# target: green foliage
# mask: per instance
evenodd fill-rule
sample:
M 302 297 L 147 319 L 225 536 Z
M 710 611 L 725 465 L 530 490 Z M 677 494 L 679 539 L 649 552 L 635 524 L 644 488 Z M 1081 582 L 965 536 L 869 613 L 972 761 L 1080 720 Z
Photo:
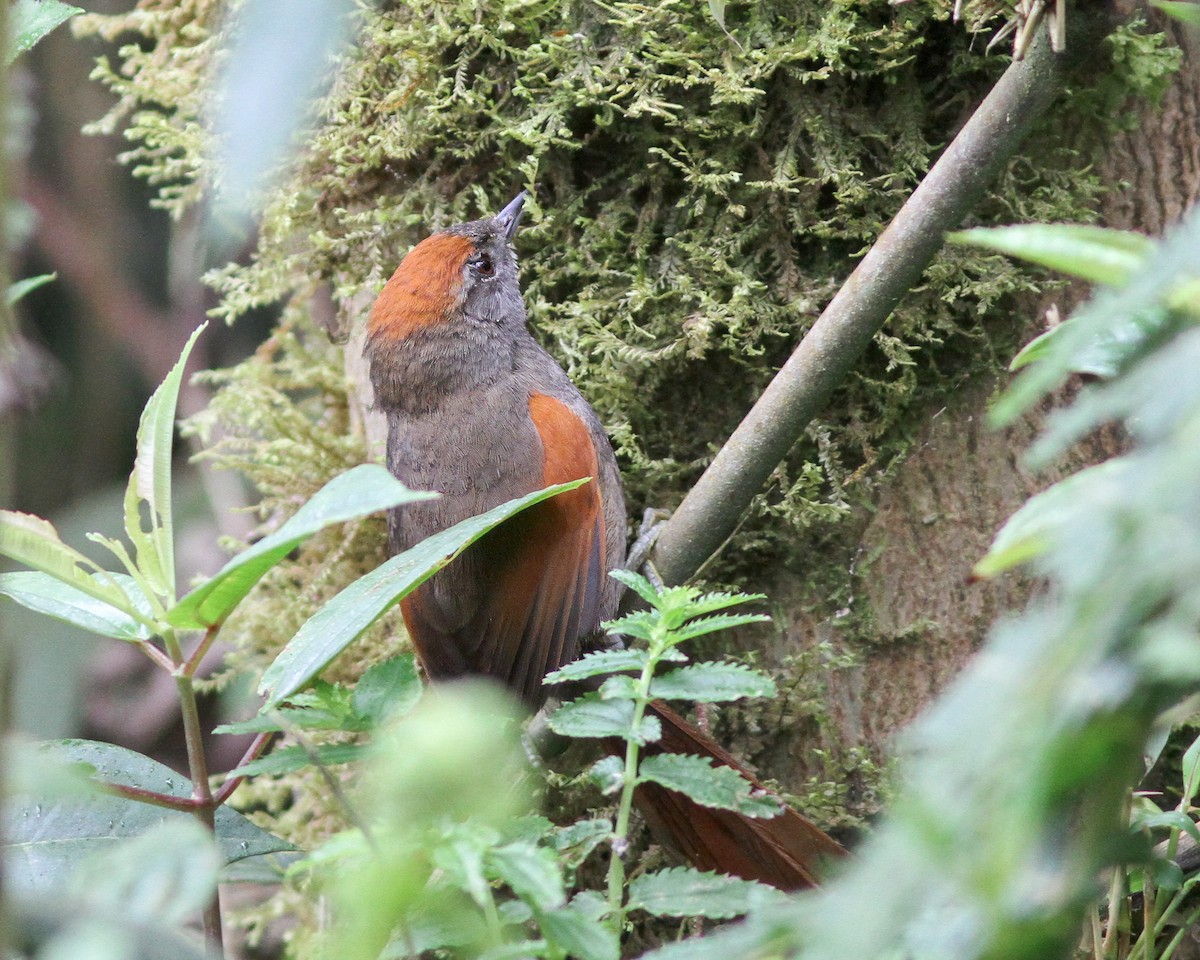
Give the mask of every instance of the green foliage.
M 8 47 L 5 60 L 9 66 L 20 54 L 27 51 L 57 27 L 73 16 L 83 12 L 81 8 L 55 0 L 16 0 L 10 6 Z

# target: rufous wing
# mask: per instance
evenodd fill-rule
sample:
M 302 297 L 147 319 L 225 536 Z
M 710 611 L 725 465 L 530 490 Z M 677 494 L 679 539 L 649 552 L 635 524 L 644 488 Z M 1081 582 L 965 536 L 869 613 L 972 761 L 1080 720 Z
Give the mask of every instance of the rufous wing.
M 402 606 L 406 622 L 428 672 L 435 679 L 466 673 L 483 674 L 502 683 L 534 709 L 545 701 L 544 675 L 578 657 L 581 638 L 595 631 L 599 625 L 604 558 L 605 531 L 595 447 L 586 423 L 564 403 L 550 396 L 534 393 L 529 399 L 529 415 L 540 439 L 543 453 L 542 487 L 587 477 L 593 482 L 524 510 L 478 541 L 459 561 L 461 573 L 478 579 L 478 605 L 468 622 L 450 632 L 440 629 L 431 593 L 424 588 L 411 595 Z

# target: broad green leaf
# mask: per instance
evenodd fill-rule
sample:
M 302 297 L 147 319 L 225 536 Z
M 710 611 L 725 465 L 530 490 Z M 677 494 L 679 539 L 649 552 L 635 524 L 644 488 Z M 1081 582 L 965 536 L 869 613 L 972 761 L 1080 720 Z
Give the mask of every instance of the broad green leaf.
M 1190 25 L 1200 27 L 1200 5 L 1193 0 L 1150 0 L 1150 4 L 1173 18 Z
M 273 751 L 266 756 L 249 762 L 229 772 L 228 776 L 282 775 L 313 765 L 325 767 L 353 762 L 361 758 L 368 749 L 368 744 L 324 744 L 314 748 L 311 754 L 301 746 L 290 746 Z
M 57 273 L 49 273 L 23 279 L 10 284 L 6 292 L 6 303 L 10 308 L 31 292 L 57 279 Z
M 607 678 L 601 685 L 598 692 L 601 700 L 620 699 L 634 700 L 638 698 L 638 683 L 635 678 L 627 675 L 619 674 Z
M 1132 827 L 1136 830 L 1172 829 L 1185 833 L 1200 843 L 1200 829 L 1194 821 L 1187 815 L 1177 810 L 1167 810 L 1150 813 L 1135 811 L 1132 820 Z
M 594 763 L 586 772 L 586 776 L 606 795 L 613 795 L 624 786 L 624 770 L 625 766 L 623 758 L 613 755 L 602 758 Z
M 46 890 L 70 879 L 83 857 L 113 850 L 121 842 L 166 822 L 191 819 L 190 814 L 161 808 L 105 792 L 100 795 L 64 800 L 29 793 L 11 801 L 5 815 L 3 855 L 6 882 L 16 890 L 29 891 Z M 114 745 L 84 740 L 64 740 L 45 745 L 51 758 L 63 763 L 84 763 L 95 769 L 95 779 L 101 783 L 116 783 L 179 797 L 189 797 L 192 792 L 190 781 L 155 760 Z M 292 849 L 288 843 L 260 829 L 225 805 L 216 810 L 216 835 L 221 858 L 226 863 L 261 854 Z
M 267 697 L 266 708 L 271 708 L 311 682 L 324 667 L 390 608 L 495 526 L 522 510 L 557 494 L 580 486 L 589 481 L 585 479 L 551 487 L 507 502 L 483 514 L 461 522 L 394 557 L 346 587 L 305 623 L 264 673 L 258 692 Z
M 699 702 L 718 702 L 757 697 L 774 697 L 777 691 L 771 678 L 762 672 L 735 663 L 709 662 L 681 667 L 653 678 L 650 689 L 651 696 L 660 699 L 684 699 Z
M 537 916 L 539 926 L 546 939 L 557 946 L 569 956 L 581 960 L 617 960 L 620 956 L 620 946 L 617 934 L 597 918 L 590 917 L 586 912 L 573 903 L 549 912 L 539 912 Z
M 656 916 L 681 917 L 703 916 L 712 919 L 727 919 L 747 913 L 752 908 L 786 902 L 786 895 L 770 887 L 754 882 L 688 868 L 675 868 L 642 875 L 631 881 L 629 891 L 629 908 L 642 910 Z
M 548 720 L 550 728 L 561 735 L 577 738 L 631 737 L 639 743 L 654 742 L 661 738 L 661 724 L 657 717 L 644 716 L 638 731 L 631 731 L 635 706 L 631 700 L 602 700 L 596 695 L 588 695 L 562 705 Z
M 76 895 L 91 906 L 136 922 L 158 922 L 175 925 L 196 919 L 216 889 L 221 858 L 211 835 L 194 817 L 180 817 L 150 827 L 140 835 L 96 851 L 76 865 L 71 886 Z
M 82 554 L 62 542 L 52 524 L 36 516 L 0 509 L 0 554 L 24 565 L 47 574 L 87 595 L 129 613 L 133 610 L 132 602 L 117 584 L 104 579 L 113 575 L 103 573 L 97 578 L 89 570 L 100 572 L 95 564 Z
M 550 910 L 566 904 L 566 894 L 561 868 L 555 856 L 550 850 L 524 841 L 520 841 L 494 848 L 486 853 L 485 860 L 489 869 L 522 899 L 538 910 Z
M 172 493 L 172 460 L 178 396 L 186 364 L 197 339 L 207 326 L 204 322 L 191 334 L 175 364 L 152 395 L 142 412 L 136 436 L 136 454 L 124 501 L 126 533 L 134 547 L 139 570 L 154 591 L 172 603 L 175 598 L 175 574 Z M 144 529 L 141 511 L 142 502 L 147 506 L 150 530 Z
M 1120 496 L 1131 467 L 1130 461 L 1119 457 L 1080 471 L 1030 498 L 998 531 L 987 554 L 975 564 L 972 573 L 976 578 L 989 578 L 1035 559 L 1053 545 L 1057 532 L 1067 515 L 1085 506 Z
M 81 8 L 54 0 L 16 0 L 10 7 L 10 35 L 5 63 L 11 64 L 18 55 L 27 51 L 53 30 L 74 15 L 84 12 Z
M 990 228 L 979 228 L 948 234 L 949 242 L 978 246 L 1012 256 L 1092 282 L 1118 287 L 1123 286 L 1154 249 L 1155 243 L 1143 234 L 1089 225 L 1061 224 L 1029 224 Z
M 1054 338 L 1052 347 L 1038 363 L 1027 367 L 995 404 L 989 414 L 989 421 L 994 426 L 1006 425 L 1059 385 L 1070 373 L 1080 354 L 1094 342 L 1106 339 L 1110 331 L 1128 324 L 1129 317 L 1143 313 L 1153 305 L 1159 304 L 1185 281 L 1195 278 L 1197 268 L 1195 252 L 1200 246 L 1200 216 L 1191 215 L 1167 234 L 1144 264 L 1131 274 L 1124 286 L 1100 288 L 1088 303 L 1076 311 L 1065 331 Z
M 1141 349 L 1148 339 L 1159 331 L 1170 319 L 1168 312 L 1160 307 L 1151 304 L 1145 309 L 1133 312 L 1124 322 L 1114 324 L 1076 347 L 1068 366 L 1069 372 L 1108 378 L 1115 377 L 1124 364 Z M 1077 334 L 1074 326 L 1080 322 L 1077 316 L 1064 321 L 1031 341 L 1011 361 L 1009 369 L 1014 372 L 1051 355 L 1059 339 Z
M 640 649 L 602 651 L 589 654 L 564 666 L 546 677 L 544 683 L 550 684 L 583 679 L 598 675 L 631 671 L 641 672 L 647 661 L 647 652 Z
M 318 491 L 280 528 L 231 559 L 220 571 L 181 600 L 166 616 L 170 622 L 183 628 L 202 628 L 221 623 L 261 578 L 268 571 L 306 539 L 330 524 L 349 521 L 396 506 L 435 498 L 438 494 L 412 491 L 378 464 L 362 464 L 334 478 Z
M 709 758 L 684 754 L 666 753 L 646 757 L 641 763 L 638 771 L 639 781 L 651 781 L 684 794 L 704 806 L 737 811 L 748 817 L 771 818 L 783 811 L 777 798 L 760 790 L 730 767 L 714 764 Z
M 364 673 L 355 686 L 351 703 L 357 718 L 368 728 L 377 726 L 390 717 L 403 715 L 413 707 L 422 694 L 423 687 L 417 672 L 415 660 L 410 653 L 372 665 Z
M 148 627 L 120 609 L 48 574 L 38 571 L 19 571 L 0 575 L 0 593 L 25 607 L 93 633 L 125 640 L 141 640 L 149 638 L 150 631 Z M 152 612 L 133 579 L 120 573 L 109 575 L 125 589 L 131 601 L 136 602 L 142 613 L 149 618 Z M 108 585 L 99 582 L 98 588 L 102 590 Z
M 1200 789 L 1200 736 L 1198 736 L 1184 753 L 1181 764 L 1181 771 L 1183 778 L 1183 801 L 1190 805 Z

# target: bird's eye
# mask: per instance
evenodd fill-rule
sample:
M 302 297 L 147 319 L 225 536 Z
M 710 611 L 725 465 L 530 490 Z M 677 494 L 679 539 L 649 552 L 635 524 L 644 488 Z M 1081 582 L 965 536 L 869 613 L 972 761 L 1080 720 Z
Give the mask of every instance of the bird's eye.
M 495 266 L 490 256 L 485 253 L 480 253 L 471 258 L 470 262 L 472 267 L 477 274 L 483 277 L 489 277 L 494 275 L 495 271 Z

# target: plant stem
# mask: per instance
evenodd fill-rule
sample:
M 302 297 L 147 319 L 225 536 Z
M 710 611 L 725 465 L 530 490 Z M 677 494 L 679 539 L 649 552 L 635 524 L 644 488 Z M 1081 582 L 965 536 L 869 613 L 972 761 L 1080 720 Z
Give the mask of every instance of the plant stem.
M 649 692 L 651 680 L 658 662 L 661 646 L 651 642 L 649 655 L 637 683 L 630 729 L 626 742 L 624 766 L 624 779 L 612 843 L 612 853 L 608 874 L 608 897 L 610 914 L 614 920 L 615 930 L 619 933 L 623 925 L 624 917 L 623 909 L 625 880 L 624 859 L 628 844 L 629 822 L 638 778 L 637 774 L 641 744 L 635 739 L 643 721 L 646 707 L 650 701 Z
M 182 667 L 184 672 L 189 678 L 194 676 L 201 662 L 213 644 L 220 629 L 221 624 L 213 624 L 208 627 L 202 640 Z
M 181 647 L 173 630 L 163 634 L 164 645 L 175 667 L 175 680 L 179 698 L 194 801 L 193 814 L 211 833 L 215 834 L 215 806 L 209 781 L 203 734 L 192 677 L 186 671 Z M 204 935 L 209 949 L 217 957 L 223 957 L 223 934 L 218 889 L 204 909 L 203 918 Z

